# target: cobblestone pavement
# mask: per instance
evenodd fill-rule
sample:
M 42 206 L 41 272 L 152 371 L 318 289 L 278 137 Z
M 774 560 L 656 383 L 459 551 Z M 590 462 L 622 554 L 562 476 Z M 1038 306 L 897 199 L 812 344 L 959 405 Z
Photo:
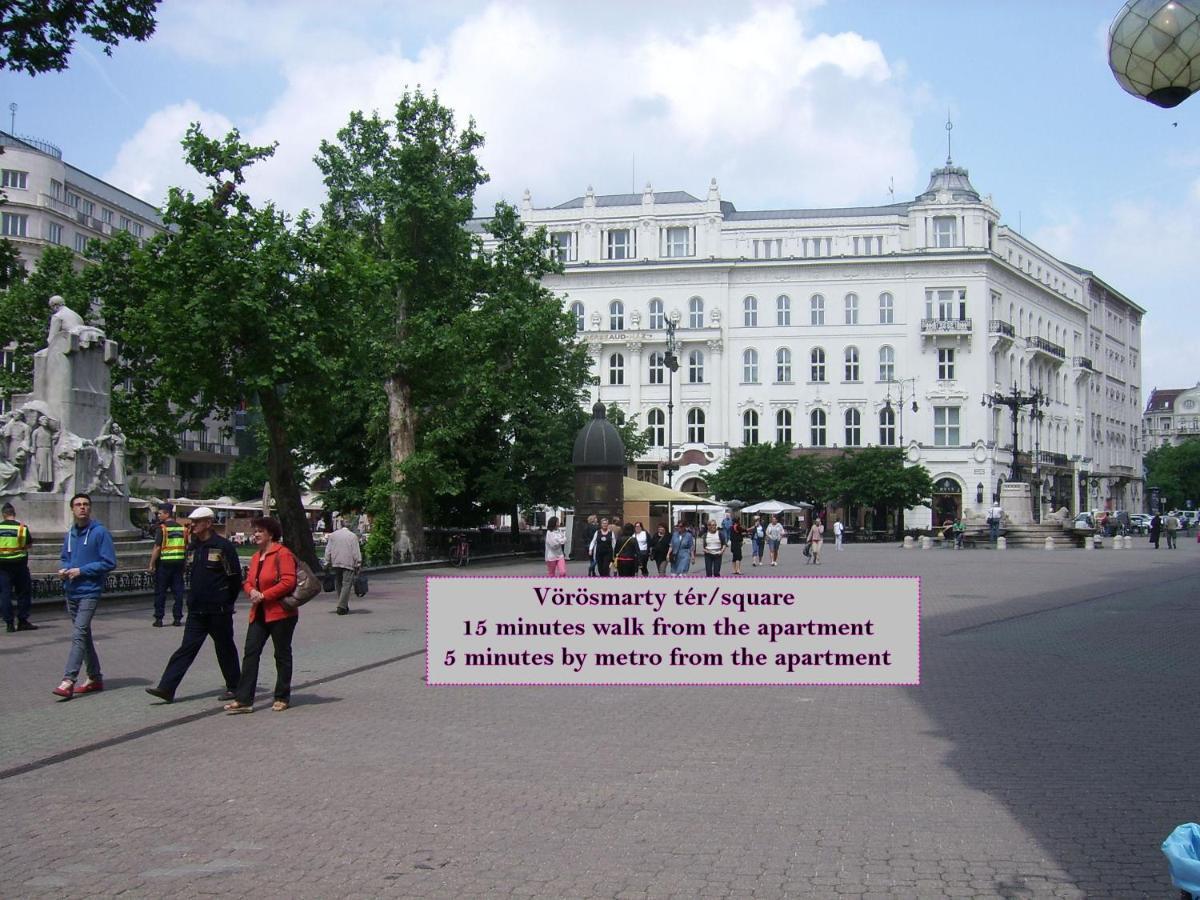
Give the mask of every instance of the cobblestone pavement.
M 109 690 L 60 704 L 51 695 L 66 655 L 66 620 L 43 608 L 38 632 L 0 636 L 0 806 L 6 839 L 0 845 L 0 897 L 164 896 L 351 897 L 1173 897 L 1159 845 L 1175 824 L 1200 818 L 1195 739 L 1200 703 L 1195 681 L 1200 544 L 1181 541 L 1179 550 L 1075 551 L 898 551 L 894 546 L 828 547 L 822 569 L 803 569 L 798 548 L 785 546 L 778 574 L 915 574 L 923 577 L 923 666 L 921 687 L 431 688 L 424 685 L 424 571 L 377 579 L 349 617 L 334 617 L 328 594 L 306 607 L 296 637 L 295 707 L 285 714 L 222 715 L 215 697 L 221 685 L 211 650 L 205 647 L 172 706 L 156 704 L 145 694 L 179 640 L 181 629 L 151 629 L 149 606 L 108 605 L 94 626 Z M 541 574 L 532 561 L 469 569 L 470 574 Z M 274 667 L 265 659 L 261 683 L 268 687 Z

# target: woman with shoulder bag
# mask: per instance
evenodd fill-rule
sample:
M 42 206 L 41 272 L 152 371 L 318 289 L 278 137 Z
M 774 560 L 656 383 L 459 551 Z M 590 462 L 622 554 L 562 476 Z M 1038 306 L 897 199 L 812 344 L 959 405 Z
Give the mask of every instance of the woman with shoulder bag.
M 292 639 L 298 620 L 298 611 L 283 602 L 297 587 L 297 560 L 281 542 L 282 528 L 275 518 L 263 517 L 252 520 L 252 540 L 259 548 L 251 559 L 244 587 L 251 601 L 241 674 L 236 700 L 223 708 L 231 714 L 252 712 L 261 653 L 269 635 L 272 642 L 277 673 L 272 710 L 277 711 L 289 709 L 292 668 Z
M 617 573 L 618 577 L 633 577 L 637 575 L 640 556 L 635 530 L 632 524 L 626 523 L 623 527 L 616 556 Z

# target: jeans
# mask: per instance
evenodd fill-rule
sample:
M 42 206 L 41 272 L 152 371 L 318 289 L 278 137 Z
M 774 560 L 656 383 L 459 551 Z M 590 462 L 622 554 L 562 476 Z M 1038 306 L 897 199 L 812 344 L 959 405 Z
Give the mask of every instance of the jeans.
M 155 586 L 154 617 L 161 620 L 164 616 L 167 592 L 171 591 L 174 597 L 173 612 L 173 618 L 180 619 L 183 615 L 184 576 L 183 578 L 184 563 L 165 563 L 160 561 L 157 565 L 155 572 Z
M 32 585 L 28 565 L 24 560 L 17 564 L 11 563 L 0 565 L 0 616 L 8 625 L 13 623 L 12 595 L 16 593 L 16 618 L 20 621 L 28 620 L 30 614 Z
M 721 568 L 722 556 L 719 554 L 711 554 L 705 553 L 704 556 L 705 563 L 706 577 L 719 577 L 721 573 Z
M 240 684 L 240 669 L 233 628 L 233 613 L 213 613 L 189 611 L 186 621 L 180 646 L 172 655 L 159 682 L 160 689 L 173 696 L 184 676 L 197 655 L 207 636 L 212 638 L 215 652 L 227 689 L 233 692 Z
M 1168 530 L 1166 532 L 1167 547 L 1171 549 L 1176 548 L 1176 531 Z
M 95 649 L 91 629 L 91 622 L 100 599 L 99 595 L 77 598 L 67 597 L 66 603 L 67 612 L 73 623 L 72 641 L 63 678 L 73 682 L 77 680 L 81 667 L 85 664 L 88 677 L 92 680 L 98 680 L 102 677 L 99 659 Z
M 253 703 L 257 682 L 260 657 L 268 636 L 272 639 L 277 675 L 274 694 L 274 700 L 289 701 L 292 672 L 292 640 L 299 616 L 292 616 L 267 623 L 260 618 L 250 622 L 247 630 L 242 665 L 241 677 L 237 689 L 237 700 L 240 704 L 249 705 Z
M 993 520 L 989 525 L 989 535 L 990 541 L 994 543 L 998 541 L 1000 525 L 999 521 Z
M 354 570 L 340 567 L 334 568 L 336 590 L 338 594 L 338 598 L 337 609 L 343 609 L 348 610 L 349 602 L 354 579 Z

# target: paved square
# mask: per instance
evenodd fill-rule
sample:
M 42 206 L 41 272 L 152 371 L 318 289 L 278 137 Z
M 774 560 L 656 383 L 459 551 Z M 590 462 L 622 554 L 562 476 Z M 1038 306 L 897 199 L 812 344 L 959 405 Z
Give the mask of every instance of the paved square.
M 173 705 L 157 705 L 145 694 L 179 640 L 180 629 L 151 629 L 149 605 L 108 604 L 94 627 L 108 690 L 60 704 L 51 695 L 66 655 L 67 624 L 57 609 L 37 609 L 38 632 L 0 635 L 0 800 L 6 836 L 0 848 L 0 896 L 541 897 L 1172 897 L 1159 844 L 1176 824 L 1200 818 L 1195 725 L 1200 716 L 1195 670 L 1200 621 L 1196 542 L 1154 552 L 1142 539 L 1129 551 L 899 551 L 894 545 L 827 547 L 822 568 L 804 567 L 797 547 L 784 547 L 778 574 L 912 574 L 923 578 L 922 683 L 918 688 L 830 687 L 431 688 L 424 685 L 424 571 L 377 579 L 349 617 L 334 617 L 328 594 L 304 608 L 296 636 L 295 707 L 284 714 L 221 715 L 216 697 L 221 684 L 211 649 L 203 650 Z M 539 561 L 469 568 L 469 574 L 541 574 Z M 244 602 L 237 620 L 239 644 L 245 627 Z M 268 659 L 260 683 L 274 678 Z

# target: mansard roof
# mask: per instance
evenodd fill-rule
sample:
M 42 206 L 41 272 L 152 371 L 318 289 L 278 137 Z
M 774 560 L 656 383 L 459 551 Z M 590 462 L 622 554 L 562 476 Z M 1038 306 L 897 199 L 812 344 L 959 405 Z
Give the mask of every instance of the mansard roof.
M 634 194 L 595 195 L 596 207 L 640 206 L 643 200 L 643 194 L 639 193 Z M 701 203 L 699 199 L 684 191 L 653 192 L 654 204 Z M 585 198 L 581 196 L 550 208 L 557 210 L 583 208 Z
M 1153 389 L 1147 403 L 1146 412 L 1172 412 L 1175 400 L 1188 389 Z
M 925 191 L 916 198 L 916 202 L 931 202 L 937 199 L 938 194 L 944 191 L 949 193 L 951 199 L 956 202 L 981 202 L 980 196 L 970 182 L 967 168 L 954 166 L 948 158 L 946 165 L 931 172 L 930 181 Z

